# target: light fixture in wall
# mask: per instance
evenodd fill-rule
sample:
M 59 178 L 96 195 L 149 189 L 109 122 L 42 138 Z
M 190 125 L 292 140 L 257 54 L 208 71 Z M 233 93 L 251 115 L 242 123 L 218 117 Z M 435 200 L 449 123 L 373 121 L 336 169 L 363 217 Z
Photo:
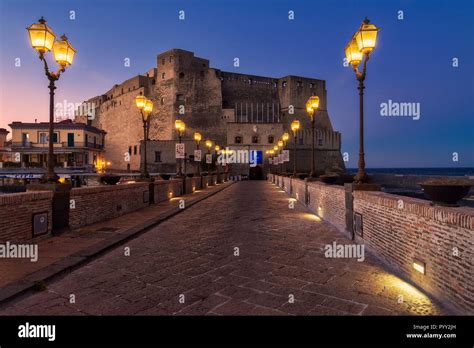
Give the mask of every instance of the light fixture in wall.
M 424 276 L 426 273 L 426 264 L 422 261 L 418 259 L 414 259 L 413 264 L 413 268 L 417 271 L 423 274 Z

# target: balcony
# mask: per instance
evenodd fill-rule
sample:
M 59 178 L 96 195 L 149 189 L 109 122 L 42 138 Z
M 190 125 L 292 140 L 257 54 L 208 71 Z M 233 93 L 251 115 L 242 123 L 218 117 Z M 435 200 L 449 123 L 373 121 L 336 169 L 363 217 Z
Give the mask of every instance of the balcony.
M 105 147 L 101 144 L 89 142 L 75 142 L 71 144 L 67 142 L 60 142 L 58 143 L 53 143 L 54 148 L 83 148 L 98 149 L 102 149 Z M 12 149 L 16 149 L 27 148 L 29 149 L 34 148 L 48 148 L 49 144 L 47 142 L 43 143 L 23 142 L 12 142 Z

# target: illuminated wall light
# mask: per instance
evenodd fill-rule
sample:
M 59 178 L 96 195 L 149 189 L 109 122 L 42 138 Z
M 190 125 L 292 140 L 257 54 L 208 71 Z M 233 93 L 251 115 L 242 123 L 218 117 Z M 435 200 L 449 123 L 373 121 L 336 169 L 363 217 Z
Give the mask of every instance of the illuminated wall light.
M 171 198 L 173 197 L 173 193 L 171 190 L 168 194 L 168 197 Z
M 426 273 L 426 265 L 423 261 L 415 259 L 413 262 L 413 268 L 417 271 L 423 274 L 424 276 Z

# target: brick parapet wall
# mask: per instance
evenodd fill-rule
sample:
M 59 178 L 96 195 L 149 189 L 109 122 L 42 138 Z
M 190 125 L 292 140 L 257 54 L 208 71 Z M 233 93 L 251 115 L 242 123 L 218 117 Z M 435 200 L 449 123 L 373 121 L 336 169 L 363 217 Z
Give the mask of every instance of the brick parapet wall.
M 402 277 L 409 280 L 456 311 L 466 314 L 474 314 L 474 209 L 466 207 L 452 207 L 432 206 L 430 201 L 380 192 L 366 191 L 353 191 L 353 212 L 362 215 L 363 227 L 362 237 L 356 234 L 355 242 L 365 244 L 366 248 Z M 297 179 L 290 179 L 292 196 L 323 218 L 345 233 L 346 196 L 344 187 L 316 182 L 307 182 Z M 287 190 L 288 178 L 269 174 L 268 180 Z M 416 258 L 426 264 L 426 273 L 422 274 L 413 268 L 413 263 Z M 456 257 L 455 250 L 459 253 Z
M 40 237 L 51 234 L 52 220 L 52 205 L 53 191 L 37 191 L 32 192 L 19 193 L 0 195 L 0 243 L 4 243 L 8 241 L 14 242 L 29 241 L 33 239 L 33 214 L 47 212 L 48 216 L 48 232 Z
M 148 183 L 132 183 L 128 184 L 91 187 L 75 188 L 71 190 L 70 200 L 74 200 L 75 207 L 70 209 L 69 225 L 73 229 L 91 224 L 100 221 L 111 219 L 142 208 L 148 206 L 149 202 L 144 202 L 144 195 L 149 189 Z
M 356 235 L 356 241 L 365 244 L 368 249 L 405 277 L 409 279 L 432 295 L 447 302 L 453 307 L 464 313 L 474 314 L 474 209 L 431 206 L 430 202 L 418 199 L 379 192 L 370 192 L 354 191 L 354 212 L 362 215 L 363 225 L 362 237 Z M 415 259 L 426 263 L 425 274 L 420 273 L 412 267 Z

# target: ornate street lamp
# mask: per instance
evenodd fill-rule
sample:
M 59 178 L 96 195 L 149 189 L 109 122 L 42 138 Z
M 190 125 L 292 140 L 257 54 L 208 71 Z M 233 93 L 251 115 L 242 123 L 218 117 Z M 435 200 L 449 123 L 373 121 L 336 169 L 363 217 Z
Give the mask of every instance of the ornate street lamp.
M 311 137 L 312 141 L 311 162 L 311 170 L 309 176 L 310 179 L 316 177 L 315 170 L 315 146 L 314 142 L 315 138 L 315 114 L 317 110 L 319 107 L 319 97 L 317 96 L 311 96 L 308 100 L 306 104 L 306 110 L 311 120 Z
M 297 176 L 297 146 L 296 148 L 297 140 L 297 134 L 299 130 L 300 126 L 300 124 L 299 120 L 293 120 L 291 124 L 291 129 L 293 133 L 294 137 L 294 164 L 293 177 L 296 178 Z
M 60 40 L 55 41 L 56 36 L 51 28 L 47 24 L 42 16 L 39 21 L 27 28 L 29 35 L 31 45 L 39 54 L 39 59 L 43 61 L 45 73 L 49 81 L 50 99 L 49 121 L 48 160 L 48 166 L 47 171 L 43 176 L 41 181 L 46 182 L 55 183 L 59 182 L 59 177 L 54 171 L 54 154 L 53 147 L 54 125 L 54 98 L 55 82 L 65 70 L 66 66 L 71 65 L 73 61 L 76 51 L 70 43 L 65 35 L 61 36 Z M 60 67 L 57 72 L 50 72 L 47 62 L 45 58 L 45 54 L 53 49 L 55 59 Z
M 150 121 L 151 113 L 153 109 L 153 105 L 152 101 L 148 99 L 144 96 L 140 94 L 140 95 L 136 96 L 135 101 L 137 107 L 140 111 L 142 118 L 144 136 L 143 139 L 144 145 L 143 162 L 143 166 L 141 172 L 141 177 L 145 179 L 149 179 L 150 177 L 147 167 L 147 147 L 148 133 Z
M 200 148 L 200 144 L 202 137 L 200 133 L 199 132 L 195 132 L 194 135 L 194 139 L 196 143 L 196 150 L 199 150 Z M 200 168 L 201 162 L 199 162 L 197 166 L 197 174 L 199 177 L 200 173 Z
M 371 53 L 376 45 L 377 37 L 379 29 L 366 18 L 365 18 L 360 28 L 353 36 L 345 49 L 346 58 L 349 64 L 351 64 L 355 73 L 356 78 L 359 82 L 358 87 L 360 99 L 360 106 L 359 149 L 358 172 L 354 179 L 356 184 L 368 183 L 368 177 L 365 171 L 364 135 L 364 118 L 363 97 L 364 83 L 366 75 L 366 67 Z M 358 65 L 363 61 L 363 66 L 362 71 L 359 71 Z
M 175 128 L 178 134 L 179 142 L 180 145 L 181 143 L 182 138 L 185 133 L 185 123 L 181 120 L 176 120 L 175 123 Z M 178 177 L 182 177 L 183 176 L 182 169 L 182 160 L 184 159 L 180 159 L 179 164 L 179 170 L 177 175 Z

